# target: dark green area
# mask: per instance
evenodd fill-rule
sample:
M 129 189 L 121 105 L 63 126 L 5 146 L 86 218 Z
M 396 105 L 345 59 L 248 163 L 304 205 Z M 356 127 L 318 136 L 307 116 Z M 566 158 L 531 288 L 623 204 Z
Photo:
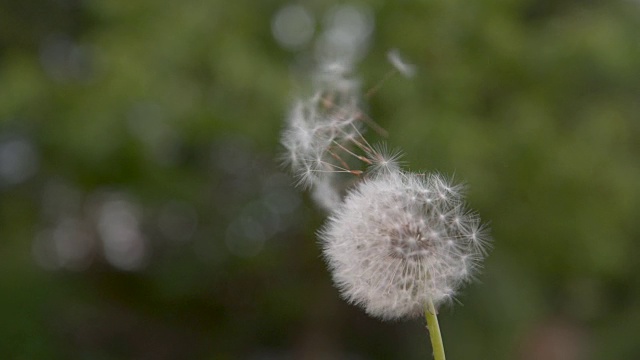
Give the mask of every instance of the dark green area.
M 271 33 L 272 17 L 287 3 L 279 1 L 39 0 L 0 2 L 0 358 L 18 359 L 430 359 L 429 339 L 421 321 L 383 323 L 342 301 L 333 287 L 313 234 L 324 218 L 305 197 L 290 187 L 291 180 L 277 165 L 279 131 L 290 101 L 298 92 L 311 45 L 296 52 L 281 48 Z M 369 1 L 376 22 L 369 52 L 357 69 L 366 89 L 374 85 L 390 68 L 384 53 L 398 47 L 419 69 L 414 79 L 392 78 L 370 100 L 369 115 L 389 131 L 388 144 L 403 148 L 411 168 L 453 174 L 469 186 L 469 204 L 491 223 L 494 247 L 477 282 L 460 291 L 458 302 L 442 309 L 440 317 L 446 352 L 451 359 L 552 359 L 548 349 L 558 350 L 558 359 L 640 359 L 640 220 L 640 1 L 480 1 L 436 0 L 416 2 Z M 302 1 L 322 30 L 322 16 L 331 5 L 318 1 Z M 137 253 L 118 241 L 129 238 L 144 250 L 129 263 L 126 254 Z M 104 245 L 105 238 L 115 239 L 116 255 Z

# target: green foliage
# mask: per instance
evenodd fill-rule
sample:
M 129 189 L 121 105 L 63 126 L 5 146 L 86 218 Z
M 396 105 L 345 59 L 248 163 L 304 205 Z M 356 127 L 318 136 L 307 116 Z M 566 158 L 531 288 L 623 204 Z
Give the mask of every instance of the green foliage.
M 0 287 L 5 291 L 0 302 L 2 358 L 75 358 L 86 359 L 149 358 L 334 358 L 355 354 L 367 358 L 427 358 L 431 352 L 421 324 L 381 324 L 339 300 L 322 261 L 312 233 L 322 219 L 289 184 L 277 165 L 278 136 L 289 102 L 300 90 L 313 46 L 294 51 L 282 49 L 271 33 L 271 19 L 286 2 L 238 1 L 0 1 L 0 196 Z M 640 250 L 640 186 L 640 41 L 640 4 L 633 1 L 438 1 L 369 3 L 376 23 L 370 49 L 359 70 L 366 88 L 375 84 L 389 69 L 384 53 L 398 47 L 419 69 L 414 79 L 390 79 L 370 100 L 369 115 L 389 131 L 388 143 L 403 147 L 413 169 L 442 170 L 469 184 L 470 205 L 491 221 L 495 249 L 488 258 L 479 284 L 468 287 L 459 299 L 465 306 L 443 311 L 440 317 L 446 350 L 451 359 L 542 359 L 551 333 L 563 349 L 578 348 L 589 359 L 627 359 L 640 357 L 636 336 L 640 328 L 640 267 L 634 257 Z M 100 221 L 112 204 L 134 218 L 143 240 L 144 255 L 131 272 L 110 260 L 102 238 L 110 233 Z M 56 234 L 62 243 L 76 235 L 90 243 L 87 257 L 65 262 L 55 255 Z M 301 1 L 314 15 L 318 32 L 329 5 Z

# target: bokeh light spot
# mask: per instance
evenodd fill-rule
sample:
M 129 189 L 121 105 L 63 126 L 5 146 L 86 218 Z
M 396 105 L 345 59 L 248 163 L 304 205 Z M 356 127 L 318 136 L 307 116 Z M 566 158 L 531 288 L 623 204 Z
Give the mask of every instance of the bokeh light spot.
M 315 23 L 313 16 L 302 6 L 298 5 L 287 5 L 279 10 L 272 19 L 272 32 L 274 37 L 283 48 L 290 49 L 297 49 L 307 44 L 313 36 Z

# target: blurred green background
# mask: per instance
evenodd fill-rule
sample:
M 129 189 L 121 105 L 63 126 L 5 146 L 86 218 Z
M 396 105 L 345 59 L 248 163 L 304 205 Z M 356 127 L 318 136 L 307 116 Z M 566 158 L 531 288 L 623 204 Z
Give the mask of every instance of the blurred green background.
M 0 2 L 0 335 L 0 357 L 6 359 L 429 359 L 432 352 L 421 320 L 385 324 L 338 299 L 313 234 L 325 216 L 304 195 L 291 187 L 292 179 L 277 163 L 279 132 L 291 100 L 303 93 L 320 42 L 331 26 L 341 22 L 366 35 L 359 49 L 358 73 L 365 89 L 376 84 L 390 68 L 385 53 L 396 47 L 419 69 L 414 79 L 392 78 L 369 101 L 368 114 L 389 131 L 388 143 L 403 148 L 411 168 L 452 174 L 469 185 L 469 202 L 491 225 L 495 243 L 479 281 L 461 290 L 456 303 L 441 310 L 440 320 L 448 357 L 458 359 L 639 359 L 640 347 L 640 1 L 461 0 L 341 2 L 310 1 L 4 0 Z

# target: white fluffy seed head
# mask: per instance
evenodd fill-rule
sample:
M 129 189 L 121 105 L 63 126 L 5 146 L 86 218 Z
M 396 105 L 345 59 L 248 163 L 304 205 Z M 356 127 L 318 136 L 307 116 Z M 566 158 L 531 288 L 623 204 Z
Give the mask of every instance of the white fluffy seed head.
M 348 66 L 335 65 L 322 67 L 317 76 L 314 95 L 307 99 L 294 102 L 282 133 L 281 142 L 286 151 L 282 155 L 282 163 L 291 169 L 296 178 L 298 186 L 311 190 L 313 197 L 320 206 L 328 210 L 339 202 L 346 186 L 352 183 L 354 175 L 363 174 L 362 163 L 370 163 L 365 156 L 355 153 L 368 151 L 368 144 L 362 135 L 365 129 L 359 104 L 360 94 L 358 82 L 351 78 Z
M 319 234 L 323 247 L 324 255 L 332 272 L 334 281 L 345 299 L 364 308 L 370 315 L 386 319 L 404 318 L 422 315 L 426 302 L 431 301 L 437 306 L 451 299 L 462 284 L 471 279 L 485 253 L 488 240 L 485 229 L 480 223 L 477 216 L 465 207 L 460 187 L 450 184 L 441 175 L 405 173 L 398 171 L 391 171 L 361 182 L 349 192 L 344 201 L 333 212 Z

